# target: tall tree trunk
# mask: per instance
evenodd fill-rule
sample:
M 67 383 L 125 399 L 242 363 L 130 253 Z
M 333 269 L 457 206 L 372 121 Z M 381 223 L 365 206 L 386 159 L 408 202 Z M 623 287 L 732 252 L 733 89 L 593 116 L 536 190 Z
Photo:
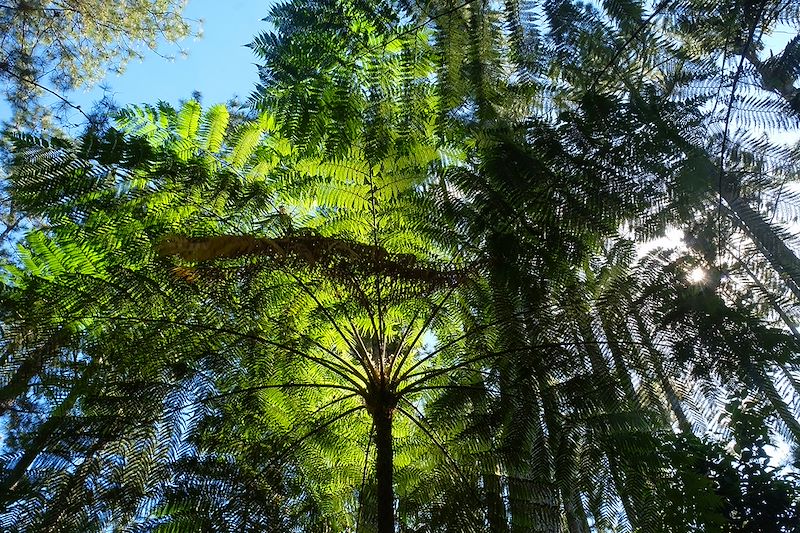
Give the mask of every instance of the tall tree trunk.
M 378 533 L 395 533 L 393 479 L 393 451 L 392 428 L 392 410 L 384 406 L 380 406 L 373 411 L 373 420 L 375 427 L 376 466 L 377 490 L 377 511 Z
M 611 373 L 592 326 L 590 314 L 586 311 L 582 318 L 578 320 L 578 330 L 586 350 L 592 372 L 597 382 L 608 387 L 607 392 L 602 394 L 600 399 L 607 413 L 611 415 L 628 409 L 627 398 L 617 398 L 617 387 L 623 388 Z M 609 470 L 626 515 L 633 528 L 637 529 L 643 521 L 640 517 L 647 514 L 652 505 L 633 490 L 627 490 L 633 486 L 632 480 L 637 474 L 626 467 L 624 457 L 618 451 L 617 446 L 611 443 L 611 449 L 606 449 L 605 454 L 608 461 Z
M 783 395 L 777 390 L 773 381 L 768 374 L 766 368 L 762 365 L 748 365 L 748 373 L 758 388 L 762 391 L 792 435 L 796 443 L 800 443 L 800 423 L 795 415 L 783 399 Z
M 631 405 L 641 409 L 641 403 L 628 370 L 629 365 L 625 362 L 623 354 L 623 349 L 619 342 L 613 325 L 601 315 L 597 320 L 600 324 L 601 330 L 607 342 L 608 347 L 614 366 L 614 370 L 618 381 L 628 401 Z
M 544 419 L 548 429 L 547 440 L 548 464 L 552 465 L 552 477 L 559 490 L 563 507 L 567 522 L 569 533 L 589 533 L 589 527 L 588 522 L 580 495 L 580 489 L 572 467 L 577 461 L 577 451 L 565 427 L 565 423 L 558 407 L 558 399 L 550 384 L 541 360 L 538 360 L 536 375 L 542 398 L 542 407 Z M 570 465 L 563 464 L 557 465 L 552 455 L 562 453 Z M 556 528 L 554 523 L 554 530 L 561 530 Z
M 567 524 L 569 533 L 590 533 L 590 528 L 582 500 L 576 487 L 564 487 L 562 491 L 564 502 L 564 507 L 567 520 Z
M 503 500 L 502 489 L 503 489 L 500 476 L 494 473 L 488 473 L 483 477 L 486 499 L 487 519 L 490 531 L 498 533 L 504 533 L 508 531 L 508 522 L 506 512 L 505 504 Z
M 63 422 L 77 401 L 85 392 L 90 380 L 100 363 L 100 360 L 93 360 L 81 376 L 73 385 L 70 391 L 58 406 L 53 410 L 48 419 L 37 428 L 35 436 L 27 446 L 22 456 L 0 485 L 0 501 L 9 501 L 13 498 L 13 494 L 29 468 L 34 462 L 46 449 L 55 435 L 56 431 Z
M 754 209 L 743 199 L 738 195 L 737 188 L 728 178 L 723 180 L 721 195 L 746 232 L 778 274 L 782 277 L 793 294 L 800 300 L 800 261 L 797 256 L 758 211 Z
M 670 408 L 678 423 L 680 430 L 686 433 L 691 433 L 692 429 L 691 425 L 681 403 L 681 399 L 675 390 L 669 376 L 665 370 L 662 360 L 663 356 L 655 347 L 649 332 L 643 320 L 639 314 L 635 312 L 631 314 L 635 321 L 637 331 L 652 364 Z
M 27 392 L 31 378 L 40 373 L 43 367 L 45 360 L 59 348 L 65 339 L 63 332 L 58 331 L 51 335 L 43 345 L 32 350 L 20 365 L 11 377 L 6 385 L 0 388 L 0 416 L 6 413 L 14 404 L 16 400 Z

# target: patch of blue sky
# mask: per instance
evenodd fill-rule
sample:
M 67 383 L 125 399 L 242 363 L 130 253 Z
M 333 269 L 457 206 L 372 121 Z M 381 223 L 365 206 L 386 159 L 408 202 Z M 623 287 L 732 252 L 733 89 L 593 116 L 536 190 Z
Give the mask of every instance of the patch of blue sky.
M 121 107 L 133 104 L 152 103 L 163 101 L 176 105 L 182 100 L 190 99 L 195 90 L 202 94 L 204 105 L 223 103 L 236 96 L 243 100 L 251 94 L 258 80 L 257 60 L 251 49 L 245 46 L 258 34 L 268 29 L 269 25 L 264 20 L 275 0 L 190 0 L 185 12 L 187 18 L 202 22 L 202 37 L 185 39 L 177 46 L 164 43 L 157 53 L 147 50 L 142 61 L 131 61 L 121 75 L 110 71 L 107 76 L 91 89 L 72 92 L 64 95 L 70 102 L 86 111 L 105 96 Z M 84 121 L 78 110 L 68 109 L 65 117 L 68 124 L 78 124 Z M 10 115 L 9 106 L 3 101 L 0 105 L 0 119 L 7 120 Z M 54 97 L 44 101 L 55 106 L 59 103 Z M 181 50 L 187 53 L 182 57 Z

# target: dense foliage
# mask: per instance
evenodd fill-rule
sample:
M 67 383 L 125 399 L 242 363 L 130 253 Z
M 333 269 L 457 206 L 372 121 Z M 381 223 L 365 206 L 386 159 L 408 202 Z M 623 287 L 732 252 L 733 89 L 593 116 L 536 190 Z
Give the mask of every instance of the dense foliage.
M 282 2 L 270 12 L 274 31 L 256 37 L 251 45 L 263 66 L 249 116 L 189 101 L 176 109 L 164 104 L 127 109 L 114 117 L 113 127 L 92 127 L 75 140 L 16 136 L 9 180 L 15 207 L 36 222 L 2 269 L 2 411 L 4 428 L 1 524 L 8 531 L 494 531 L 672 531 L 796 531 L 800 516 L 797 464 L 775 464 L 776 448 L 792 449 L 800 439 L 797 311 L 800 281 L 794 229 L 798 151 L 781 137 L 798 131 L 799 36 L 778 47 L 769 38 L 800 23 L 800 8 L 793 2 L 686 1 L 682 2 L 383 2 L 330 0 Z M 645 250 L 670 227 L 683 230 L 685 244 Z
M 43 122 L 53 119 L 53 111 L 41 103 L 42 96 L 56 97 L 57 107 L 75 106 L 66 99 L 66 91 L 93 85 L 111 70 L 121 73 L 129 60 L 142 57 L 145 49 L 156 50 L 185 37 L 191 33 L 190 23 L 181 16 L 186 0 L 129 0 L 122 2 L 108 2 L 100 0 L 4 0 L 0 6 L 0 78 L 5 90 L 5 98 L 13 111 L 13 125 L 40 129 Z

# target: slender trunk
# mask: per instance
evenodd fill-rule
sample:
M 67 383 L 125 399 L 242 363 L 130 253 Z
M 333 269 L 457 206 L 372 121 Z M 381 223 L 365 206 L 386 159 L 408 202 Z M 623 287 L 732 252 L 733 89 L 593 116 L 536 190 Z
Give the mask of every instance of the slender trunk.
M 83 375 L 78 379 L 62 402 L 53 410 L 48 419 L 41 424 L 32 440 L 27 446 L 22 456 L 8 474 L 0 487 L 0 501 L 9 501 L 13 498 L 13 494 L 22 480 L 27 470 L 46 449 L 55 435 L 56 431 L 63 422 L 77 401 L 85 392 L 90 379 L 99 365 L 99 361 L 95 360 L 85 369 Z
M 800 332 L 795 324 L 793 319 L 788 315 L 776 298 L 772 295 L 770 291 L 747 265 L 745 261 L 737 257 L 742 267 L 748 275 L 753 283 L 757 285 L 764 296 L 789 330 L 795 338 L 800 340 Z M 791 384 L 796 394 L 800 396 L 800 384 L 791 371 L 786 365 L 779 365 L 782 372 L 787 379 Z
M 501 480 L 499 475 L 492 473 L 484 475 L 484 484 L 486 496 L 487 518 L 490 531 L 500 533 L 504 533 L 508 531 L 508 524 L 506 514 L 505 504 L 503 501 Z
M 551 490 L 552 495 L 544 507 L 545 519 L 541 531 L 562 531 L 561 522 L 561 510 L 562 504 L 568 520 L 571 524 L 583 510 L 572 507 L 571 496 L 578 495 L 579 485 L 572 475 L 575 471 L 569 467 L 565 468 L 567 461 L 572 462 L 576 457 L 576 450 L 571 446 L 563 444 L 569 439 L 557 397 L 552 384 L 553 380 L 543 357 L 531 357 L 541 402 L 542 417 L 547 431 L 540 437 L 543 443 L 541 447 L 547 470 L 542 473 L 543 480 Z M 525 322 L 529 338 L 535 338 L 536 324 L 528 318 Z M 561 464 L 562 469 L 559 469 L 558 453 L 563 453 L 566 458 Z
M 797 256 L 786 244 L 764 217 L 739 196 L 734 185 L 729 180 L 725 178 L 721 193 L 723 198 L 731 210 L 742 224 L 753 241 L 778 274 L 782 277 L 793 294 L 800 300 L 800 261 Z
M 670 408 L 678 423 L 679 427 L 682 432 L 688 433 L 692 432 L 691 424 L 683 408 L 680 398 L 676 392 L 664 368 L 662 360 L 662 354 L 657 351 L 642 318 L 636 313 L 632 314 L 635 321 L 639 336 L 650 357 L 650 361 L 654 368 L 659 381 Z
M 749 373 L 758 388 L 762 391 L 790 432 L 794 438 L 795 442 L 800 442 L 800 423 L 795 415 L 783 399 L 783 395 L 778 391 L 764 366 L 749 365 Z
M 626 363 L 622 353 L 623 348 L 619 344 L 618 339 L 612 325 L 606 319 L 599 317 L 598 319 L 601 325 L 602 332 L 608 344 L 609 351 L 614 364 L 614 370 L 621 387 L 631 405 L 641 408 L 639 397 L 637 394 Z
M 31 351 L 11 377 L 6 385 L 0 388 L 0 415 L 4 414 L 11 409 L 18 398 L 26 393 L 30 385 L 30 380 L 42 370 L 46 358 L 59 348 L 65 336 L 60 332 L 56 332 L 41 346 Z
M 590 528 L 581 498 L 577 488 L 573 487 L 563 488 L 562 492 L 564 500 L 564 505 L 568 528 L 569 533 L 590 533 Z
M 577 455 L 577 450 L 561 415 L 558 408 L 558 400 L 542 368 L 537 370 L 537 378 L 542 397 L 542 404 L 544 419 L 548 429 L 547 437 L 549 452 L 548 462 L 553 464 L 553 476 L 555 483 L 559 488 L 562 503 L 567 522 L 569 533 L 589 533 L 589 527 L 588 522 L 580 495 L 580 487 L 579 480 L 575 478 Z M 553 453 L 562 455 L 563 459 L 560 463 L 560 468 L 552 457 Z M 562 530 L 557 525 L 558 519 L 552 520 L 554 532 Z
M 626 398 L 617 397 L 616 390 L 618 383 L 612 375 L 591 325 L 591 318 L 587 312 L 578 324 L 579 331 L 587 352 L 591 369 L 597 383 L 608 388 L 607 392 L 602 392 L 600 399 L 607 414 L 613 414 L 627 409 L 625 402 Z M 626 515 L 635 530 L 639 524 L 639 513 L 646 509 L 645 502 L 632 491 L 625 490 L 629 485 L 629 471 L 620 462 L 617 448 L 613 443 L 610 449 L 606 448 L 605 453 L 608 462 L 609 470 L 621 501 Z
M 392 410 L 385 407 L 376 408 L 373 414 L 373 420 L 375 428 L 376 467 L 377 489 L 377 511 L 378 533 L 395 533 L 393 479 L 393 452 L 392 429 Z

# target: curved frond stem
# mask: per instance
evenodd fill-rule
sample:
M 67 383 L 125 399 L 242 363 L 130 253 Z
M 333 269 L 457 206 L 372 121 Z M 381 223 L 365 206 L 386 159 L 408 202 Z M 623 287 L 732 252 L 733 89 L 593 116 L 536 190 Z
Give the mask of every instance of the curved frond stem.
M 10 471 L 0 485 L 0 499 L 12 495 L 18 487 L 28 469 L 47 448 L 54 434 L 63 423 L 68 414 L 84 392 L 99 367 L 102 363 L 101 359 L 94 359 L 86 368 L 81 376 L 76 380 L 71 389 L 61 402 L 56 406 L 45 421 L 36 429 L 35 434 L 23 454 Z
M 434 435 L 432 426 L 425 416 L 407 399 L 401 397 L 401 401 L 407 404 L 417 413 L 419 420 L 414 416 L 398 405 L 396 409 L 414 423 L 443 454 L 460 478 L 465 484 L 467 480 L 457 462 L 447 450 L 442 442 Z M 430 427 L 428 428 L 423 425 L 423 421 Z
M 302 338 L 310 342 L 319 349 L 335 358 L 338 361 L 346 368 L 352 371 L 356 375 L 360 375 L 357 369 L 351 365 L 340 355 L 329 348 L 327 348 L 318 341 L 294 327 L 289 326 L 288 328 Z M 287 328 L 287 324 L 276 318 L 268 317 L 270 321 L 277 324 L 283 328 Z M 369 369 L 363 365 L 362 358 L 356 357 L 366 371 L 369 376 Z M 356 333 L 355 337 L 363 344 L 360 338 Z
M 570 347 L 588 345 L 608 345 L 609 341 L 572 341 L 570 342 L 563 342 L 543 343 L 535 345 L 503 350 L 486 354 L 465 360 L 457 364 L 442 368 L 432 369 L 414 373 L 407 373 L 402 376 L 402 381 L 419 376 L 426 376 L 410 385 L 406 390 L 424 382 L 457 369 L 461 369 L 474 363 L 490 359 L 496 357 L 500 357 L 512 353 L 543 348 Z M 644 346 L 643 343 L 634 341 L 624 342 L 618 341 L 619 344 L 625 344 L 637 346 Z M 652 344 L 656 347 L 660 344 Z
M 376 52 L 381 46 L 385 50 L 388 45 L 401 38 L 407 36 L 424 28 L 429 24 L 436 21 L 442 17 L 454 13 L 467 6 L 475 0 L 465 0 L 465 1 L 435 15 L 429 15 L 427 19 L 406 30 L 399 33 L 387 41 L 372 47 L 365 50 L 365 55 Z
M 171 410 L 171 412 L 176 412 L 184 410 L 194 406 L 213 402 L 220 399 L 256 391 L 260 390 L 275 389 L 300 389 L 304 388 L 342 390 L 350 391 L 356 395 L 361 395 L 361 392 L 353 387 L 349 387 L 341 385 L 322 383 L 300 383 L 288 382 L 286 383 L 261 385 L 250 387 L 242 388 L 214 395 L 190 402 L 180 407 Z
M 395 361 L 402 351 L 405 343 L 411 333 L 414 324 L 419 316 L 419 309 L 415 312 L 399 342 L 397 348 L 390 361 L 389 373 L 393 382 L 397 380 L 400 370 L 407 360 L 411 353 L 414 345 L 418 342 L 443 308 L 445 304 L 458 287 L 454 285 L 442 298 L 425 321 L 413 339 L 408 345 L 408 350 L 401 356 L 395 367 Z M 448 261 L 447 266 L 453 265 L 463 252 L 463 247 Z
M 399 396 L 412 394 L 428 390 L 463 390 L 487 393 L 491 393 L 491 390 L 485 387 L 465 385 L 458 385 L 455 384 L 451 385 L 435 385 L 415 387 L 408 387 L 400 390 L 396 393 Z M 510 396 L 514 397 L 514 394 L 509 393 Z
M 291 443 L 272 460 L 261 472 L 261 473 L 275 466 L 289 454 L 299 446 L 306 440 L 326 429 L 333 424 L 342 419 L 364 408 L 362 405 L 349 409 L 327 420 Z M 336 402 L 346 399 L 351 398 L 356 395 L 352 394 L 337 399 Z M 332 402 L 323 407 L 327 408 L 335 402 Z M 286 432 L 287 436 L 293 432 Z
M 352 344 L 351 339 L 346 336 L 340 327 L 337 320 L 329 313 L 327 309 L 320 301 L 315 294 L 295 273 L 287 269 L 283 270 L 292 277 L 317 305 L 319 310 L 321 311 L 351 351 L 357 356 L 358 352 L 357 348 Z M 357 373 L 351 365 L 342 360 L 352 371 Z M 367 379 L 371 382 L 373 381 L 373 377 L 368 373 Z M 357 332 L 355 330 L 352 335 L 357 336 Z M 362 360 L 362 366 L 365 366 L 363 362 Z
M 448 367 L 425 371 L 403 376 L 403 381 L 419 376 L 423 376 L 422 378 L 411 383 L 407 388 L 408 389 L 414 388 L 418 385 L 440 376 L 456 370 L 465 368 L 474 363 L 486 360 L 503 355 L 503 353 L 491 353 L 476 357 Z
M 401 356 L 394 369 L 390 369 L 392 372 L 392 381 L 402 380 L 404 376 L 399 376 L 400 370 L 407 360 L 413 350 L 413 346 L 419 341 L 443 307 L 447 300 L 455 291 L 457 287 L 452 287 L 443 297 L 439 303 L 434 308 L 432 312 L 425 321 L 409 344 L 405 353 Z M 399 355 L 403 348 L 403 342 L 407 339 L 412 328 L 417 315 L 415 315 L 414 319 L 409 323 L 409 327 L 398 345 L 396 355 Z
M 457 336 L 434 350 L 416 362 L 400 376 L 395 376 L 395 380 L 400 382 L 411 376 L 413 371 L 417 368 L 438 355 L 440 353 L 450 347 L 474 334 L 494 326 L 500 325 L 510 319 L 526 315 L 528 311 L 522 311 L 513 314 L 506 318 L 477 326 L 466 332 Z M 409 346 L 413 346 L 419 339 L 425 330 L 430 324 L 432 319 L 429 319 L 426 323 L 420 330 L 416 337 Z M 407 357 L 406 357 L 397 366 L 396 372 L 398 372 Z M 433 313 L 436 314 L 441 310 L 441 306 L 437 306 Z M 454 288 L 445 297 L 449 297 Z
M 163 319 L 150 319 L 139 317 L 135 318 L 129 317 L 93 315 L 86 317 L 76 317 L 80 318 L 90 318 L 94 319 L 163 324 L 181 326 L 186 328 L 230 334 L 265 344 L 282 350 L 318 364 L 326 368 L 343 379 L 351 383 L 358 391 L 365 392 L 363 384 L 355 380 L 353 376 L 359 376 L 358 371 L 334 352 L 326 349 L 326 353 L 332 354 L 343 365 L 328 360 L 310 355 L 288 345 L 268 339 L 258 335 L 236 331 L 229 328 L 216 327 L 203 324 L 193 323 Z
M 136 270 L 130 269 L 126 269 L 126 271 L 149 285 L 153 286 L 166 300 L 170 302 L 177 307 L 177 303 L 173 296 L 164 291 L 163 287 L 160 286 L 156 281 Z
M 375 317 L 371 307 L 369 304 L 370 299 L 359 283 L 357 279 L 351 277 L 353 284 L 353 288 L 357 289 L 358 295 L 363 303 L 366 312 L 369 318 L 373 328 L 377 331 L 378 327 L 375 321 Z M 341 298 L 341 294 L 337 286 L 335 289 L 337 297 Z
M 389 381 L 384 372 L 384 361 L 386 354 L 385 323 L 381 290 L 380 276 L 376 276 L 374 281 L 377 303 L 378 330 L 376 330 L 378 346 L 378 354 L 371 354 L 378 359 L 380 380 L 383 382 Z M 379 238 L 379 226 L 377 216 L 377 201 L 375 196 L 376 188 L 374 181 L 374 177 L 371 168 L 367 179 L 368 179 L 370 190 L 370 204 L 373 227 L 372 227 L 374 251 L 373 254 L 373 261 L 377 264 L 378 259 L 377 254 L 380 245 Z
M 349 314 L 345 310 L 344 313 L 345 318 L 353 332 L 356 340 L 363 351 L 364 357 L 359 356 L 358 359 L 369 376 L 377 371 L 371 359 L 365 355 L 369 353 L 363 339 Z M 370 309 L 366 309 L 368 315 L 373 328 L 377 329 L 374 319 L 374 317 Z M 338 298 L 342 299 L 341 295 L 337 287 L 335 291 Z M 361 290 L 357 283 L 356 286 Z
M 746 258 L 741 257 L 734 248 L 729 245 L 727 247 L 727 252 L 732 258 L 736 260 L 754 284 L 758 287 L 761 292 L 761 296 L 765 298 L 784 324 L 799 341 L 800 339 L 800 332 L 795 324 L 777 300 L 775 296 L 770 289 L 769 290 L 749 266 Z

